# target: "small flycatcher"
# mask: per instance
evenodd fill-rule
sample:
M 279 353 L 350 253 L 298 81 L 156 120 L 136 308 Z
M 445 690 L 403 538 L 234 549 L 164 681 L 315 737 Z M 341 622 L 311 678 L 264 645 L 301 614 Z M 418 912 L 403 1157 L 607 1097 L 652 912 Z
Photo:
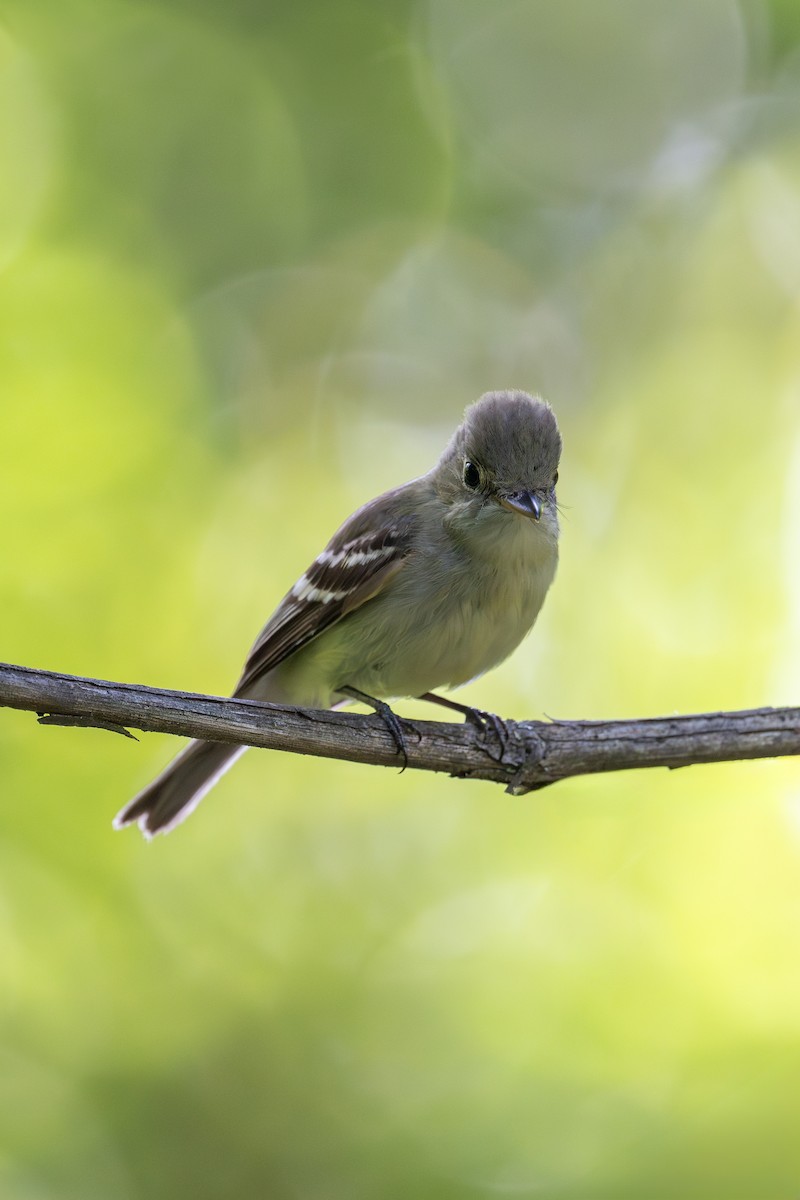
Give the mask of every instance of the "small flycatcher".
M 305 707 L 331 707 L 349 698 L 434 697 L 434 687 L 458 687 L 500 663 L 515 649 L 534 624 L 557 568 L 558 522 L 555 491 L 562 441 L 554 414 L 547 402 L 519 391 L 488 392 L 469 408 L 437 464 L 425 475 L 384 494 L 354 512 L 284 598 L 254 643 L 233 696 L 239 698 Z M 194 740 L 114 819 L 117 829 L 137 820 L 145 836 L 168 831 L 183 820 L 246 747 Z

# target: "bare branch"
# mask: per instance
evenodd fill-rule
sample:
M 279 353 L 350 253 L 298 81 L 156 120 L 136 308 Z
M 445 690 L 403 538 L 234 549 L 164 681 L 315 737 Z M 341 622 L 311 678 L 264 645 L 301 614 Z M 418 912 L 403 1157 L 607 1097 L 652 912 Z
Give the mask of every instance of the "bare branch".
M 409 767 L 498 782 L 517 795 L 570 776 L 656 766 L 677 767 L 693 764 L 800 754 L 800 708 L 762 709 L 623 721 L 487 721 L 483 730 L 475 724 L 401 720 Z M 399 764 L 397 743 L 381 717 L 323 710 L 307 710 L 102 681 L 0 663 L 0 706 L 37 712 L 48 724 L 89 725 L 121 732 L 127 727 L 394 767 Z

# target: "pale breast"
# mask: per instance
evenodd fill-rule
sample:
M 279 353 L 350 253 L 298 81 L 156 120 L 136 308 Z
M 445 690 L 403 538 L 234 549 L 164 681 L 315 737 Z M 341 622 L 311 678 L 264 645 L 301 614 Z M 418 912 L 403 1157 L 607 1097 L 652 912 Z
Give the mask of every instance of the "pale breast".
M 460 623 L 461 628 L 460 647 L 455 648 L 448 665 L 447 678 L 450 686 L 457 686 L 491 669 L 510 655 L 529 632 L 539 613 L 555 573 L 557 558 L 554 552 L 545 556 L 537 555 L 533 563 L 527 555 L 507 564 L 503 570 L 487 572 L 476 583 L 476 587 L 465 593 L 461 606 Z
M 347 685 L 379 698 L 415 696 L 443 687 L 456 687 L 496 666 L 512 653 L 534 624 L 556 570 L 557 540 L 523 518 L 488 526 L 485 538 L 465 552 L 444 551 L 448 558 L 416 554 L 386 591 L 364 605 L 291 658 L 279 671 L 288 691 L 299 698 L 295 702 L 330 703 L 324 691 Z
M 418 695 L 442 687 L 457 687 L 495 667 L 512 653 L 533 626 L 554 576 L 557 562 L 557 542 L 521 518 L 518 524 L 512 516 L 510 532 L 505 523 L 499 527 L 506 538 L 498 541 L 496 531 L 486 554 L 470 554 L 448 564 L 444 579 L 440 560 L 414 564 L 419 573 L 412 583 L 405 579 L 392 597 L 376 603 L 360 625 L 359 645 L 349 645 L 352 668 L 361 681 L 353 685 L 378 696 Z M 387 636 L 387 626 L 393 625 L 393 635 Z

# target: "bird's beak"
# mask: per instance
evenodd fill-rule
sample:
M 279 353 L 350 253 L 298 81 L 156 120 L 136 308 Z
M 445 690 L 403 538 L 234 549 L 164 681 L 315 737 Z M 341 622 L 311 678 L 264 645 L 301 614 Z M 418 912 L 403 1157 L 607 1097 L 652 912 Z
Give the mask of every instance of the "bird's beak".
M 535 521 L 540 519 L 542 511 L 542 501 L 536 493 L 529 491 L 524 491 L 499 497 L 499 504 L 508 510 L 527 517 Z

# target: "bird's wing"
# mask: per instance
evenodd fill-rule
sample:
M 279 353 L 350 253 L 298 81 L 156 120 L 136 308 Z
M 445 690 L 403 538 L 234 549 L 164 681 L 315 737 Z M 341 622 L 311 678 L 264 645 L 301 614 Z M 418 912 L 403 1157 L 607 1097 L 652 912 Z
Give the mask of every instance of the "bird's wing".
M 409 517 L 382 523 L 379 527 L 356 533 L 359 526 L 363 528 L 366 511 L 361 509 L 358 522 L 352 518 L 344 525 L 281 602 L 252 647 L 234 695 L 240 695 L 262 676 L 344 617 L 381 592 L 402 568 L 412 546 L 413 522 Z

